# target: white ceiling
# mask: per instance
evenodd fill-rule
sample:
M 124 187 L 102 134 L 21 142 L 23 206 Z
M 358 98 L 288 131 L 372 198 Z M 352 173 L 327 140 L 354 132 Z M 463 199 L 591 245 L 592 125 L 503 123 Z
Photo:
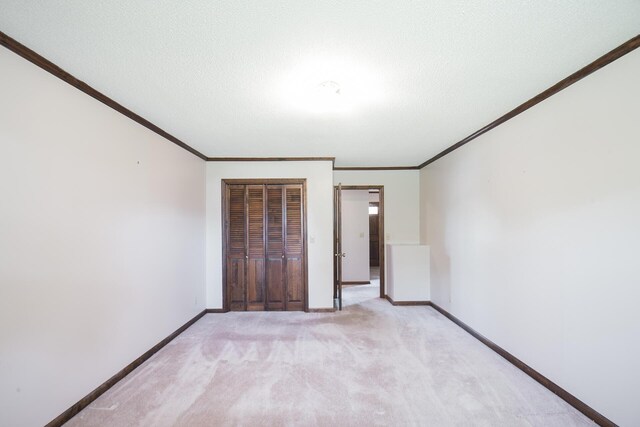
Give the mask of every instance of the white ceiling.
M 0 0 L 0 30 L 206 155 L 211 156 L 336 156 L 336 166 L 398 166 L 419 164 L 639 33 L 640 27 L 640 0 L 488 1 L 434 0 L 354 1 L 286 0 L 100 1 L 74 0 L 58 1 Z M 341 88 L 335 105 L 320 107 L 311 103 L 319 83 L 335 80 Z

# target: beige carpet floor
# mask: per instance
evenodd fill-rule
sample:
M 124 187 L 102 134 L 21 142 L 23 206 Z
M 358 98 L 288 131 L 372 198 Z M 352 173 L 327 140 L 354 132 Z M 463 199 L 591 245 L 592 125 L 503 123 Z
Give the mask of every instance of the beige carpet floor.
M 394 426 L 560 426 L 593 425 L 590 421 L 563 401 L 510 364 L 430 307 L 395 307 L 377 297 L 377 282 L 370 285 L 349 287 L 344 290 L 345 308 L 341 313 L 280 313 L 276 312 L 208 314 L 71 420 L 67 426 L 216 426 L 220 425 L 363 426 L 385 425 Z

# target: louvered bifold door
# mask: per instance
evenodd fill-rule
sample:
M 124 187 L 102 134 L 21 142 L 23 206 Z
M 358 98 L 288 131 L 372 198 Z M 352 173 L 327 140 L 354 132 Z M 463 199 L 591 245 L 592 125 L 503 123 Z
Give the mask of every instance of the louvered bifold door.
M 265 189 L 265 185 L 247 185 L 247 215 L 248 219 L 247 224 L 248 235 L 247 256 L 247 310 L 257 310 L 261 311 L 265 309 L 265 251 L 266 247 L 265 242 L 265 199 L 264 195 Z
M 285 193 L 285 263 L 286 300 L 285 309 L 289 311 L 301 311 L 305 309 L 305 290 L 304 251 L 303 194 L 303 189 L 302 185 L 284 185 Z
M 266 263 L 266 286 L 267 310 L 285 310 L 284 255 L 284 229 L 283 224 L 284 218 L 283 211 L 284 205 L 283 201 L 284 193 L 282 185 L 267 185 L 266 190 L 267 200 L 266 204 L 267 232 Z
M 246 236 L 246 200 L 245 193 L 246 189 L 244 185 L 228 185 L 226 197 L 227 205 L 225 221 L 227 225 L 226 248 L 226 285 L 228 306 L 230 310 L 238 311 L 242 311 L 246 310 L 246 245 L 247 241 Z

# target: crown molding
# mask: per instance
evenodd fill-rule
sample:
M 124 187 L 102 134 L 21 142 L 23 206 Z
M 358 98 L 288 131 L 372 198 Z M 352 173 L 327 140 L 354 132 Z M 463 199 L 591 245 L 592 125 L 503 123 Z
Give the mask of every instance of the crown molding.
M 143 126 L 171 142 L 202 159 L 206 160 L 206 156 L 188 145 L 174 136 L 137 114 L 80 80 L 45 58 L 2 32 L 0 32 L 0 45 L 1 45 L 37 66 L 62 80 L 81 91 Z
M 214 162 L 233 161 L 332 161 L 334 171 L 380 171 L 403 170 L 419 170 L 452 152 L 541 102 L 563 90 L 587 76 L 625 55 L 640 47 L 640 34 L 634 37 L 527 101 L 420 164 L 415 166 L 379 166 L 363 167 L 335 166 L 335 157 L 208 157 L 179 139 L 80 80 L 32 50 L 0 31 L 0 44 L 6 48 L 90 96 L 187 151 L 206 161 Z
M 420 168 L 417 166 L 387 166 L 383 167 L 334 167 L 334 171 L 381 171 L 402 170 L 417 170 Z
M 498 126 L 552 96 L 563 90 L 596 71 L 634 50 L 640 46 L 640 34 L 631 39 L 602 56 L 554 85 L 495 120 L 427 160 L 417 167 L 421 169 L 461 147 Z
M 335 157 L 207 157 L 205 161 L 212 162 L 252 162 L 295 161 L 331 161 L 333 165 L 335 162 Z

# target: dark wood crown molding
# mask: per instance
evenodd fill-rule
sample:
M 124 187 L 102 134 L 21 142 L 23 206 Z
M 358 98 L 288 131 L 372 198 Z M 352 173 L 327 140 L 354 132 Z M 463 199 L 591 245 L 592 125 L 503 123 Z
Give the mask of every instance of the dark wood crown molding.
M 208 157 L 205 159 L 209 162 L 258 162 L 295 161 L 329 161 L 335 164 L 335 157 Z
M 206 156 L 154 124 L 135 113 L 125 107 L 72 75 L 37 53 L 18 42 L 4 33 L 0 31 L 0 44 L 6 48 L 62 80 L 81 91 L 143 126 L 171 142 L 186 150 L 200 158 L 206 160 Z
M 263 178 L 265 179 L 257 178 L 251 178 L 247 179 L 241 178 L 239 179 L 222 179 L 222 183 L 229 185 L 266 185 L 271 184 L 276 185 L 280 184 L 285 185 L 306 185 L 307 179 L 305 178 Z
M 417 166 L 344 167 L 335 167 L 335 157 L 208 157 L 162 129 L 80 80 L 32 50 L 0 31 L 0 45 L 1 45 L 88 95 L 119 112 L 134 121 L 193 154 L 204 160 L 214 162 L 233 161 L 330 161 L 334 164 L 333 171 L 380 171 L 403 170 L 419 170 L 452 152 L 514 117 L 543 101 L 614 61 L 640 47 L 640 34 L 636 36 L 574 73 L 485 126 L 466 137 Z
M 421 169 L 417 166 L 387 166 L 385 167 L 334 167 L 334 170 L 339 171 L 382 171 L 403 170 L 417 170 Z
M 416 168 L 421 169 L 450 153 L 498 126 L 559 92 L 605 66 L 636 49 L 640 46 L 640 34 L 631 39 L 597 59 L 591 63 L 574 73 L 532 98 L 507 113 L 446 149 L 422 163 Z

